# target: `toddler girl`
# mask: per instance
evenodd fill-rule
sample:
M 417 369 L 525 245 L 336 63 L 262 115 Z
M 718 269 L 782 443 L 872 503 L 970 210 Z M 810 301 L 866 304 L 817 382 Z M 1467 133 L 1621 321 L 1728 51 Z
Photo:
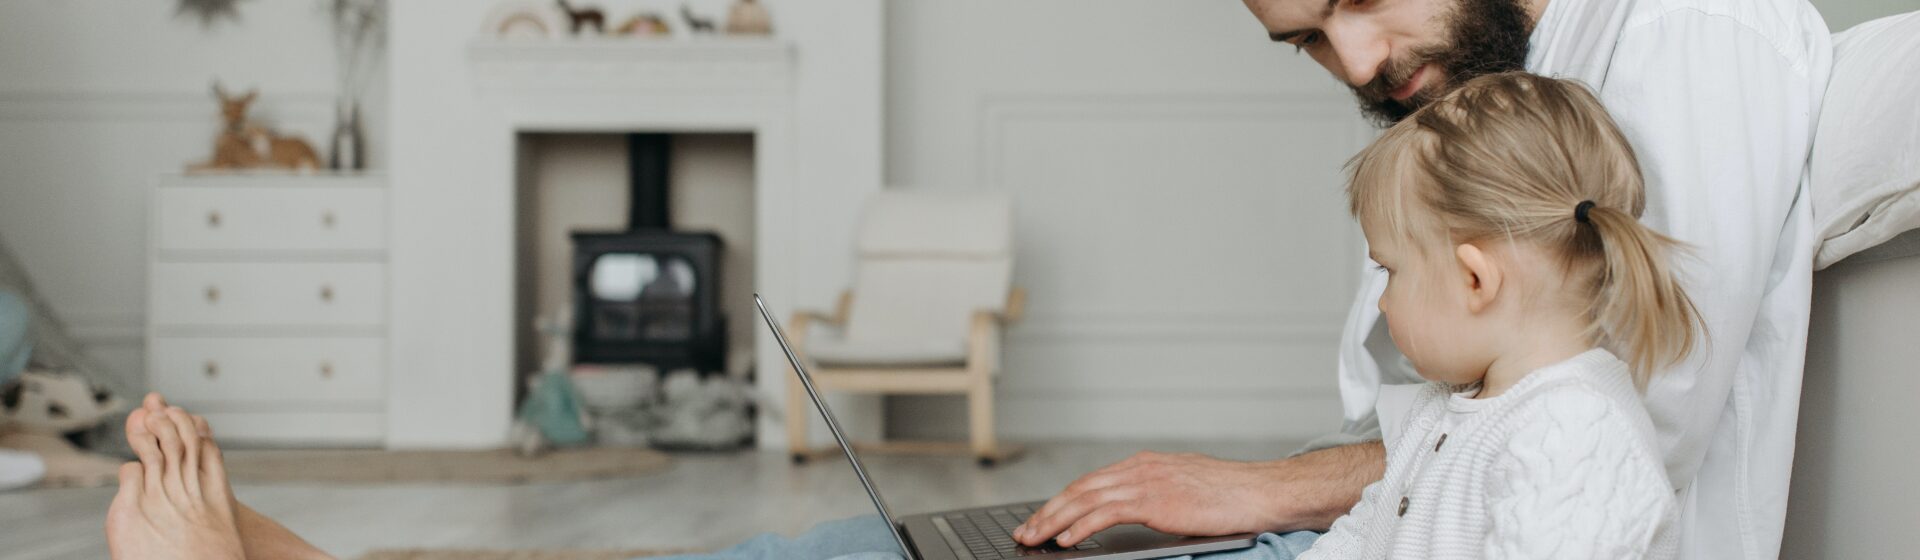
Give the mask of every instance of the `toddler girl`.
M 1675 556 L 1675 495 L 1664 470 L 1651 422 L 1637 395 L 1655 368 L 1676 362 L 1691 350 L 1699 333 L 1697 314 L 1667 262 L 1675 243 L 1638 222 L 1645 203 L 1641 176 L 1629 145 L 1594 96 L 1577 83 L 1512 72 L 1477 78 L 1394 126 L 1353 160 L 1349 198 L 1376 263 L 1391 275 L 1379 302 L 1395 343 L 1429 384 L 1421 390 L 1388 452 L 1386 475 L 1301 558 L 1669 558 Z

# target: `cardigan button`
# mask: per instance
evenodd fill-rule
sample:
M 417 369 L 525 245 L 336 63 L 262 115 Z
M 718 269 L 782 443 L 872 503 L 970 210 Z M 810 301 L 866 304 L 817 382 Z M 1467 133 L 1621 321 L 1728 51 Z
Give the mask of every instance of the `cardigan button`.
M 1408 497 L 1403 496 L 1402 500 L 1400 501 L 1397 516 L 1404 517 L 1408 509 L 1410 502 Z
M 1434 447 L 1434 451 L 1437 452 L 1440 450 L 1447 438 L 1447 434 L 1443 433 L 1438 439 Z

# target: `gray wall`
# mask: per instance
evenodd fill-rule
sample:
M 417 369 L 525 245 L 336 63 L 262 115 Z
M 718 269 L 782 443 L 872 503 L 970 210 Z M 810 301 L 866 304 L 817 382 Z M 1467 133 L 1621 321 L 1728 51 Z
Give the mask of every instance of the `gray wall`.
M 1911 557 L 1920 547 L 1920 485 L 1913 480 L 1920 467 L 1920 451 L 1913 444 L 1920 413 L 1913 400 L 1920 395 L 1920 345 L 1915 342 L 1920 319 L 1920 256 L 1864 262 L 1861 255 L 1816 273 L 1800 423 L 1782 559 Z
M 1920 10 L 1920 0 L 1811 0 L 1827 22 L 1831 30 L 1838 32 L 1863 22 L 1889 15 Z

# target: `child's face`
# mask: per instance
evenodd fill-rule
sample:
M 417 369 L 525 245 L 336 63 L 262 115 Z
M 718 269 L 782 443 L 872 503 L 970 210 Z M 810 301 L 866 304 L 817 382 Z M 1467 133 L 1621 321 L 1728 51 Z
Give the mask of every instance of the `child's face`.
M 1492 361 L 1491 326 L 1483 324 L 1484 317 L 1470 311 L 1468 300 L 1473 288 L 1473 275 L 1464 269 L 1450 252 L 1402 240 L 1395 236 L 1363 224 L 1373 260 L 1388 271 L 1389 282 L 1377 304 L 1387 320 L 1392 340 L 1422 376 L 1430 380 L 1459 385 L 1480 381 Z

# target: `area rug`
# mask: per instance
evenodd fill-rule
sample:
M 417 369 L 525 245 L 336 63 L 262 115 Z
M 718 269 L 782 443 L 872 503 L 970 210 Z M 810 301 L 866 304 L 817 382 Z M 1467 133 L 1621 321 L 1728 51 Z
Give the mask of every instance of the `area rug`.
M 238 482 L 394 483 L 449 483 L 516 484 L 610 478 L 629 478 L 660 472 L 668 467 L 671 459 L 656 450 L 633 448 L 592 448 L 549 452 L 536 458 L 524 458 L 509 450 L 469 451 L 291 450 L 238 450 L 225 452 L 228 475 Z
M 396 550 L 376 550 L 360 556 L 357 560 L 623 560 L 636 557 L 659 556 L 684 553 L 683 551 L 633 550 L 597 550 L 575 549 L 548 550 L 418 549 L 400 549 Z

